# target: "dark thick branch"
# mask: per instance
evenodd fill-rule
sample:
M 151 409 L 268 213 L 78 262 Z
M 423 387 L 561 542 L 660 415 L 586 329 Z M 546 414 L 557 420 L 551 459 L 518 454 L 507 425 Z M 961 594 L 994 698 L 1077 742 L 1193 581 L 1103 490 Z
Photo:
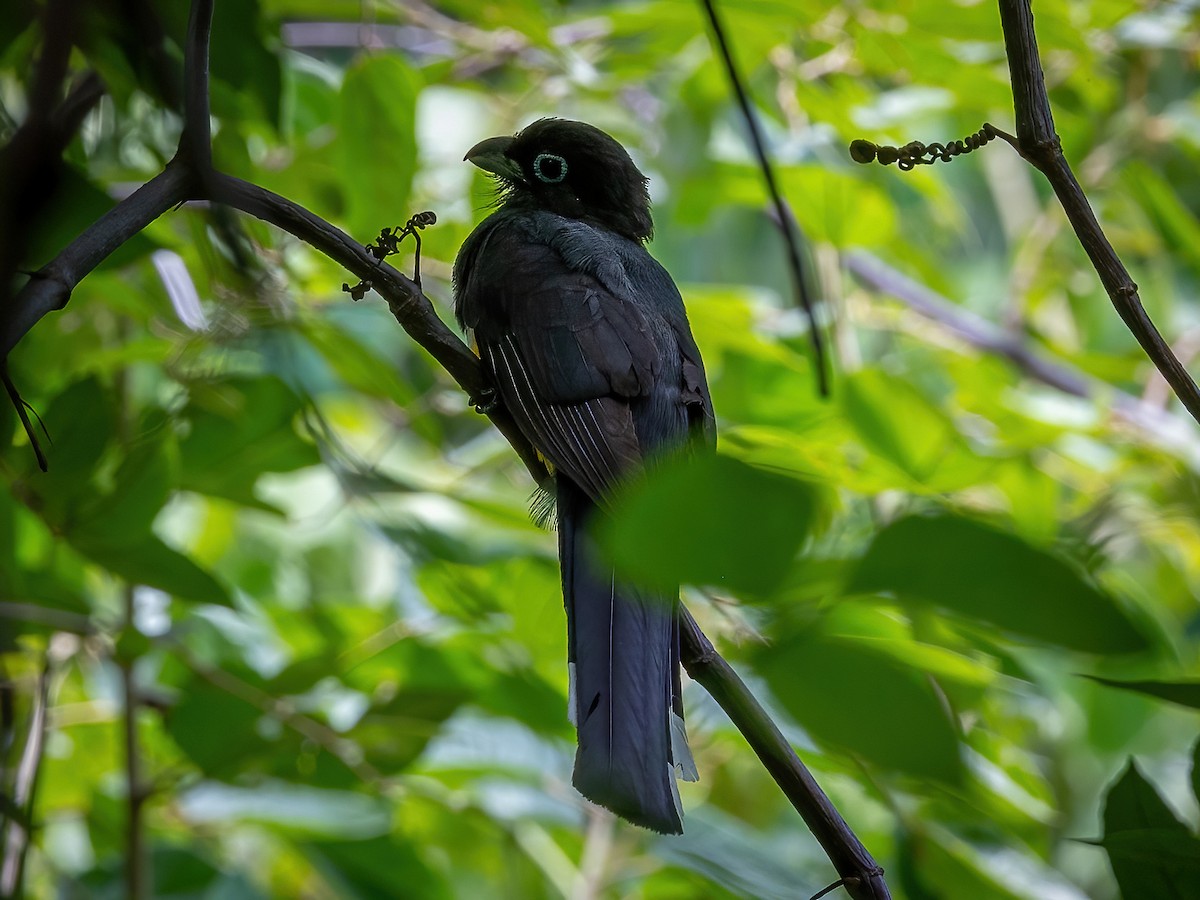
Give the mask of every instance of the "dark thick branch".
M 1047 178 L 1119 315 L 1193 417 L 1200 422 L 1200 390 L 1159 332 L 1142 305 L 1136 286 L 1105 235 L 1063 153 L 1056 131 L 1039 57 L 1030 0 L 999 0 L 1001 22 L 1012 84 L 1019 152 Z
M 0 358 L 4 358 L 24 335 L 47 313 L 65 307 L 76 284 L 116 249 L 169 209 L 190 198 L 192 177 L 188 170 L 177 158 L 169 163 L 164 170 L 90 226 L 53 260 L 35 273 L 13 298 L 0 326 Z
M 768 714 L 729 664 L 718 653 L 686 609 L 680 608 L 681 661 L 690 676 L 708 690 L 743 735 L 772 777 L 800 814 L 836 869 L 848 894 L 855 900 L 885 900 L 891 896 L 883 877 L 884 873 L 827 797 Z
M 212 167 L 209 73 L 210 56 L 209 49 L 213 10 L 213 0 L 195 0 L 191 5 L 185 50 L 184 127 L 179 149 L 186 154 L 202 180 Z

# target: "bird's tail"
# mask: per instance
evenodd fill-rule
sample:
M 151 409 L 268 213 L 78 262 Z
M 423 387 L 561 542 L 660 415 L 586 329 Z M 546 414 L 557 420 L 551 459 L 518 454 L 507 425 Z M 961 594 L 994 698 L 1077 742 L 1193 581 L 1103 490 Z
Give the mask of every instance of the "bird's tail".
M 567 614 L 572 718 L 578 732 L 578 746 L 572 782 L 584 796 L 636 824 L 664 833 L 682 833 L 682 808 L 675 779 L 696 780 L 696 772 L 686 740 L 680 700 L 679 637 L 675 614 L 679 596 L 662 596 L 638 590 L 617 581 L 610 568 L 600 564 L 588 527 L 598 509 L 581 490 L 560 476 L 558 491 L 559 536 L 564 596 Z

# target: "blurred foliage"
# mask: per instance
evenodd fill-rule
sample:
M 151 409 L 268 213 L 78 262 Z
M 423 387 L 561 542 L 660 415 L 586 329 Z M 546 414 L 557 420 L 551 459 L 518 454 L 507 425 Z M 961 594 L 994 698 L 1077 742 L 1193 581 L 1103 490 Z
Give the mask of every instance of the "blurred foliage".
M 618 136 L 651 177 L 658 236 L 651 248 L 680 282 L 708 368 L 723 436 L 718 461 L 631 489 L 610 547 L 630 570 L 655 579 L 647 548 L 668 560 L 700 622 L 761 695 L 844 814 L 908 899 L 1195 897 L 1200 662 L 1200 461 L 1193 424 L 1177 422 L 1178 441 L 1117 416 L 1108 391 L 1088 401 L 1056 392 L 888 297 L 859 286 L 839 263 L 845 250 L 867 251 L 1051 356 L 1180 416 L 1109 304 L 1046 185 L 1003 144 L 909 174 L 849 162 L 848 142 L 951 141 L 989 122 L 1011 129 L 1011 103 L 995 5 L 984 2 L 727 3 L 726 18 L 812 258 L 839 367 L 831 400 L 820 400 L 764 191 L 696 4 L 677 0 L 547 2 L 242 0 L 217 4 L 212 67 L 217 165 L 296 200 L 365 241 L 423 208 L 439 214 L 424 236 L 425 288 L 447 316 L 452 256 L 492 200 L 485 178 L 460 161 L 473 142 L 550 114 L 589 120 Z M 42 668 L 50 661 L 50 710 L 26 877 L 29 897 L 121 897 L 126 795 L 120 666 L 129 666 L 143 698 L 135 723 L 150 793 L 145 809 L 157 897 L 806 897 L 837 877 L 798 818 L 713 702 L 694 684 L 684 692 L 701 782 L 682 786 L 688 833 L 661 839 L 586 808 L 569 784 L 574 738 L 566 718 L 565 638 L 552 536 L 529 522 L 527 477 L 508 448 L 373 296 L 351 303 L 336 265 L 261 223 L 192 205 L 164 216 L 81 283 L 67 308 L 41 321 L 10 357 L 10 372 L 53 436 L 49 474 L 40 474 L 11 409 L 0 410 L 0 675 L 16 688 L 0 726 L 0 775 L 11 792 Z M 1159 326 L 1188 355 L 1200 344 L 1200 90 L 1193 2 L 1038 0 L 1039 40 L 1063 144 Z M 109 91 L 68 150 L 69 173 L 29 240 L 31 269 L 172 155 L 181 125 L 173 103 L 187 4 L 155 0 L 136 31 L 113 4 L 95 4 L 72 66 L 99 70 Z M 39 32 L 24 1 L 0 16 L 0 128 L 6 137 L 22 119 Z

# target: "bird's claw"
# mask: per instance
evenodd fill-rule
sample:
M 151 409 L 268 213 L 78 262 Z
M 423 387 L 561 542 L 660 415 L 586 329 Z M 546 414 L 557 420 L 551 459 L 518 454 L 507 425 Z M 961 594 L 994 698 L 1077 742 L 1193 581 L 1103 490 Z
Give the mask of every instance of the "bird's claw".
M 497 409 L 499 405 L 499 399 L 496 390 L 491 387 L 485 387 L 475 394 L 469 397 L 469 402 L 476 412 L 483 415 L 489 415 Z

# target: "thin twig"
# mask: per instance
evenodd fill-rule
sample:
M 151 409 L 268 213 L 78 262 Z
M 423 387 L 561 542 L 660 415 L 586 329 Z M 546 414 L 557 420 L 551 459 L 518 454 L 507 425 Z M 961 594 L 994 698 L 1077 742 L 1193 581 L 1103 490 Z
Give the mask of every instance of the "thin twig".
M 1047 178 L 1119 315 L 1192 416 L 1200 422 L 1200 390 L 1161 335 L 1143 307 L 1135 284 L 1104 233 L 1063 153 L 1055 127 L 1039 56 L 1030 0 L 999 0 L 999 9 L 1013 92 L 1018 151 Z
M 0 898 L 16 898 L 22 896 L 22 883 L 33 818 L 33 803 L 44 747 L 50 684 L 53 663 L 49 651 L 33 697 L 29 730 L 23 752 L 17 767 L 12 796 L 13 809 L 20 812 L 20 817 L 14 815 L 8 818 L 3 841 L 3 858 L 0 862 Z
M 808 319 L 810 340 L 813 352 L 819 393 L 823 398 L 829 394 L 828 372 L 824 344 L 804 271 L 797 224 L 781 193 L 762 133 L 745 87 L 734 60 L 728 40 L 713 0 L 701 0 L 719 49 L 726 73 L 734 90 L 749 132 L 756 157 L 784 235 L 788 261 L 797 297 Z
M 125 872 L 126 896 L 131 900 L 140 900 L 152 896 L 146 844 L 143 812 L 148 793 L 142 774 L 141 756 L 137 728 L 139 701 L 134 675 L 134 659 L 118 659 L 123 691 L 123 730 L 125 773 L 127 797 L 124 864 Z M 123 590 L 124 614 L 124 629 L 134 629 L 134 586 L 126 584 Z
M 27 405 L 10 377 L 6 359 L 0 359 L 0 377 L 10 401 L 17 413 L 23 428 L 29 440 L 39 466 L 42 472 L 48 471 L 48 465 L 46 457 L 36 433 L 28 417 L 26 409 Z

